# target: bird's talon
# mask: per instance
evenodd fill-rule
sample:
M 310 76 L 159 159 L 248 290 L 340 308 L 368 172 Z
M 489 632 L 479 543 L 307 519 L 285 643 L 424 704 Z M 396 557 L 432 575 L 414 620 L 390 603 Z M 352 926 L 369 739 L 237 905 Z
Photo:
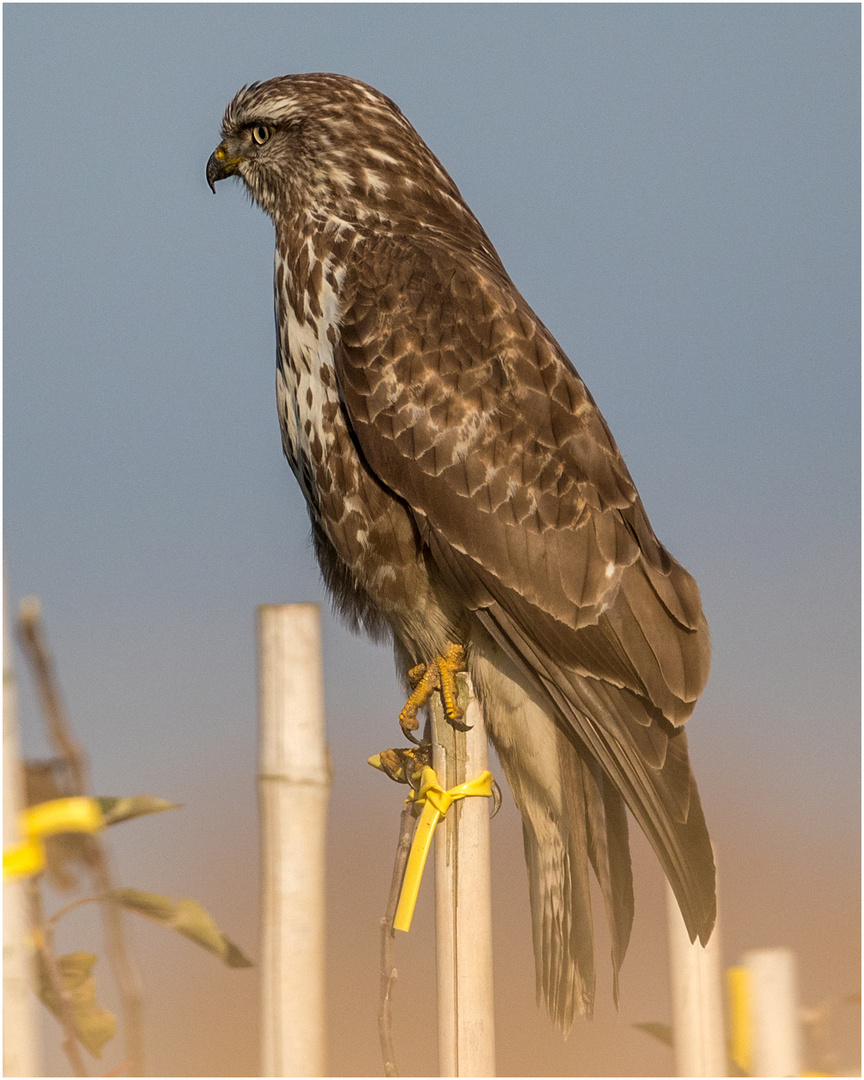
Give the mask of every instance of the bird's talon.
M 399 718 L 400 726 L 404 736 L 415 745 L 419 745 L 419 741 L 412 733 L 418 729 L 419 725 L 417 718 L 417 708 L 412 706 L 410 700 L 400 713 Z
M 501 789 L 493 775 L 491 778 L 492 798 L 493 804 L 490 819 L 495 817 L 499 811 L 501 807 L 503 799 Z
M 416 740 L 410 733 L 418 728 L 417 714 L 420 709 L 427 705 L 434 691 L 440 691 L 446 719 L 459 730 L 465 731 L 470 729 L 460 723 L 464 714 L 458 703 L 458 689 L 455 679 L 456 672 L 464 670 L 464 648 L 457 644 L 449 644 L 445 653 L 430 664 L 417 664 L 408 671 L 408 677 L 413 689 L 399 716 L 399 722 L 406 737 L 416 744 Z
M 407 674 L 408 679 L 412 687 L 416 687 L 426 673 L 427 669 L 427 664 L 420 663 L 411 668 Z
M 417 706 L 410 699 L 399 713 L 399 722 L 404 730 L 416 730 L 419 726 L 417 718 Z
M 458 689 L 456 685 L 455 676 L 457 672 L 464 670 L 464 650 L 462 646 L 457 644 L 451 644 L 448 648 L 446 654 L 438 659 L 437 665 L 439 670 L 440 686 L 446 717 L 451 724 L 458 726 L 455 722 L 461 720 L 464 714 L 457 701 Z M 468 728 L 458 728 L 463 731 Z
M 421 740 L 416 737 L 413 733 L 417 726 L 417 725 L 412 729 L 405 726 L 401 726 L 402 732 L 406 739 L 407 739 L 416 746 L 421 746 Z

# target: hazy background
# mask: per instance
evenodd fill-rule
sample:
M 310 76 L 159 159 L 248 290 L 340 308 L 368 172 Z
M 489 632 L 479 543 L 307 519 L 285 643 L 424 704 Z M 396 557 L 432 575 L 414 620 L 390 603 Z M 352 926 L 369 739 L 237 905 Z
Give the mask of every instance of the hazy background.
M 335 70 L 370 82 L 395 100 L 442 161 L 487 230 L 515 282 L 576 364 L 615 433 L 659 535 L 699 581 L 715 645 L 712 679 L 690 725 L 692 757 L 719 857 L 724 960 L 733 964 L 747 947 L 790 945 L 798 954 L 802 1002 L 811 1006 L 855 992 L 859 974 L 859 161 L 859 9 L 857 5 L 4 5 L 4 216 L 5 528 L 10 603 L 39 594 L 73 722 L 89 751 L 99 794 L 156 793 L 186 804 L 181 812 L 123 826 L 111 836 L 121 883 L 204 901 L 228 934 L 257 956 L 255 605 L 323 599 L 303 502 L 281 454 L 275 407 L 271 223 L 228 183 L 213 198 L 203 178 L 225 105 L 243 83 L 296 71 Z M 335 769 L 330 851 L 331 1072 L 380 1075 L 376 1033 L 377 921 L 384 906 L 402 793 L 365 765 L 367 755 L 397 742 L 398 693 L 390 652 L 351 637 L 325 614 L 327 722 Z M 669 1073 L 671 1052 L 629 1025 L 669 1019 L 662 878 L 644 843 L 636 841 L 637 919 L 616 1016 L 602 944 L 597 1018 L 562 1041 L 536 1007 L 519 824 L 510 802 L 493 826 L 499 1073 Z M 157 1074 L 256 1074 L 257 973 L 228 971 L 188 942 L 128 918 L 145 981 L 149 1067 Z M 436 1072 L 428 885 L 414 931 L 398 943 L 397 1034 L 405 1073 Z M 836 1067 L 858 1068 L 857 1009 L 837 1003 L 830 1020 Z M 38 716 L 19 656 L 23 737 L 28 755 L 46 755 Z M 85 915 L 64 930 L 63 949 L 95 947 Z M 123 1062 L 121 1046 L 107 1049 L 101 1073 Z M 53 1050 L 45 1059 L 61 1075 L 68 1068 Z

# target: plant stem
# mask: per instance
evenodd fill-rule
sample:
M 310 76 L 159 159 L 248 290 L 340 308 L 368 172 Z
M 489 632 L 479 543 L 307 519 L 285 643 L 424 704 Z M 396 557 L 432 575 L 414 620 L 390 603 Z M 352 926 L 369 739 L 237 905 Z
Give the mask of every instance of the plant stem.
M 77 1039 L 74 1016 L 71 1002 L 60 972 L 54 947 L 53 932 L 50 921 L 45 919 L 40 886 L 37 878 L 31 878 L 29 882 L 29 898 L 31 929 L 31 934 L 40 953 L 53 995 L 58 1004 L 59 1018 L 64 1031 L 63 1048 L 77 1077 L 89 1076 L 82 1057 Z
M 380 1041 L 386 1077 L 399 1077 L 392 1034 L 392 989 L 398 974 L 393 964 L 393 955 L 394 921 L 403 879 L 410 851 L 415 822 L 412 803 L 405 802 L 400 819 L 400 829 L 386 913 L 380 922 L 381 934 L 381 964 L 378 1024 Z
M 78 899 L 72 902 L 60 909 L 47 919 L 45 925 L 53 927 L 63 917 L 71 911 L 79 907 L 92 903 L 99 903 L 108 900 L 108 897 L 100 896 L 93 896 Z
M 74 736 L 67 716 L 44 632 L 38 598 L 30 597 L 22 600 L 19 607 L 18 630 L 19 639 L 30 666 L 51 742 L 56 752 L 67 764 L 73 788 L 71 795 L 91 796 L 89 769 L 86 754 Z M 132 1064 L 132 1075 L 145 1076 L 140 986 L 138 978 L 128 954 L 123 933 L 121 909 L 116 905 L 109 903 L 102 907 L 103 929 L 107 954 L 119 992 L 124 1019 L 126 1053 Z M 107 848 L 97 836 L 86 838 L 85 848 L 86 858 L 97 894 L 102 896 L 112 892 L 112 882 Z

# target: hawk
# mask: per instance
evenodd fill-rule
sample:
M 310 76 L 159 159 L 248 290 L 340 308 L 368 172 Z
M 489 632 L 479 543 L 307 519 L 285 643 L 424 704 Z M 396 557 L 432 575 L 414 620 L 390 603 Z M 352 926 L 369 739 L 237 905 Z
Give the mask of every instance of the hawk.
M 707 680 L 711 644 L 696 582 L 657 540 L 613 436 L 574 366 L 510 280 L 492 244 L 448 174 L 395 104 L 378 90 L 346 76 L 319 73 L 280 77 L 241 88 L 224 112 L 221 142 L 206 165 L 209 185 L 235 174 L 275 225 L 276 388 L 283 449 L 307 500 L 316 555 L 335 605 L 353 627 L 393 641 L 400 667 L 423 665 L 444 683 L 460 662 L 468 669 L 522 821 L 529 882 L 538 993 L 556 1023 L 567 1031 L 575 1015 L 592 1013 L 595 978 L 589 866 L 598 880 L 610 929 L 615 993 L 634 914 L 626 808 L 646 833 L 674 890 L 691 938 L 707 942 L 715 919 L 715 865 L 683 728 Z M 400 717 L 406 732 L 417 725 L 410 707 Z

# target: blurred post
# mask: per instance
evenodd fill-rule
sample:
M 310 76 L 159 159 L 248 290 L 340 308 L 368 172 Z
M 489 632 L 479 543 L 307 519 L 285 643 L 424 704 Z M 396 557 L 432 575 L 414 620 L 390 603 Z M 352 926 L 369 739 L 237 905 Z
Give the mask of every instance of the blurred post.
M 743 1075 L 753 1075 L 752 1056 L 752 1012 L 750 998 L 750 982 L 749 971 L 744 966 L 733 966 L 726 970 L 729 1008 L 729 1026 L 730 1030 L 729 1045 L 729 1053 L 731 1060 Z
M 761 949 L 745 953 L 744 964 L 748 973 L 748 985 L 752 1027 L 752 1075 L 763 1077 L 787 1077 L 800 1075 L 801 1055 L 794 953 L 787 949 Z
M 438 1003 L 439 1075 L 446 1077 L 491 1077 L 495 1075 L 494 1012 L 492 961 L 489 799 L 472 797 L 455 802 L 437 828 L 435 839 L 436 865 L 436 936 Z M 457 731 L 444 717 L 439 695 L 434 695 L 430 703 L 433 739 L 433 766 L 445 790 L 474 778 L 488 768 L 487 741 L 483 717 L 467 674 L 457 675 L 467 732 Z
M 723 980 L 720 956 L 719 919 L 705 948 L 698 940 L 692 944 L 673 892 L 667 881 L 667 912 L 672 1010 L 672 1030 L 677 1076 L 710 1077 L 724 1077 L 729 1075 L 727 1062 L 723 1015 Z
M 258 609 L 260 744 L 259 800 L 261 821 L 262 904 L 262 1075 L 270 1077 L 325 1076 L 325 990 L 324 986 L 325 832 L 330 780 L 324 729 L 320 612 L 318 604 L 262 605 Z
M 34 962 L 28 943 L 26 881 L 20 878 L 11 880 L 3 885 L 3 1077 L 24 1077 L 36 1075 L 36 1035 L 33 1009 L 35 998 L 30 989 L 30 973 Z M 17 817 L 24 804 L 24 787 L 17 721 L 17 702 L 11 652 L 11 644 L 5 605 L 6 593 L 4 580 L 3 639 L 3 846 L 8 846 L 20 840 Z

